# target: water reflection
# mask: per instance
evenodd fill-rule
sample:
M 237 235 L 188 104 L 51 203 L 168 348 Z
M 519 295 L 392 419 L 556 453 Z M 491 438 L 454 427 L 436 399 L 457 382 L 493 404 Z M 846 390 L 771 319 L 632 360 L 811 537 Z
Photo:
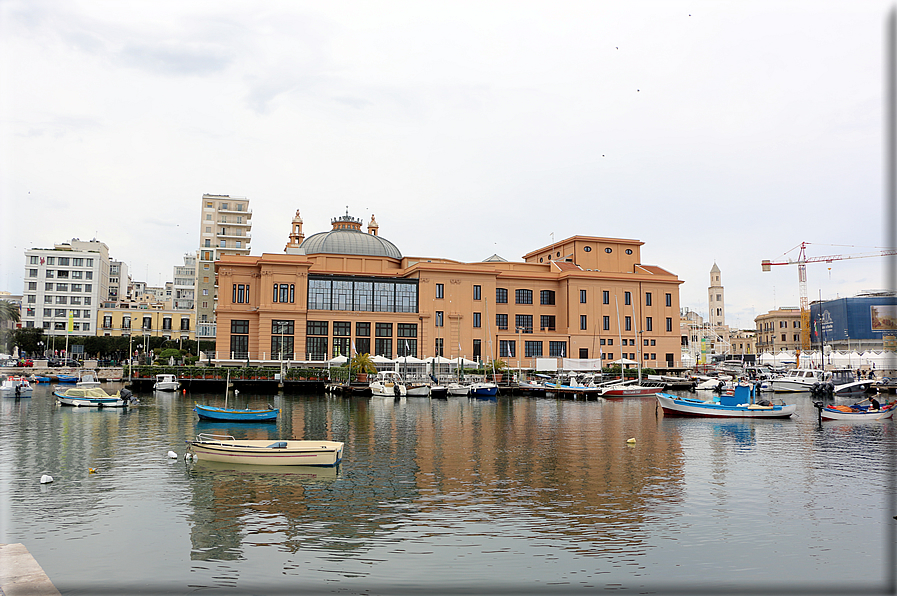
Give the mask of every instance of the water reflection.
M 136 408 L 105 410 L 58 408 L 46 390 L 29 400 L 2 400 L 0 442 L 16 473 L 5 472 L 2 498 L 11 508 L 10 524 L 2 524 L 6 542 L 24 541 L 60 588 L 89 584 L 97 568 L 86 569 L 54 546 L 61 540 L 78 540 L 79 549 L 101 552 L 115 548 L 123 535 L 159 535 L 133 546 L 135 556 L 101 570 L 109 582 L 151 582 L 165 576 L 184 593 L 205 587 L 229 588 L 289 577 L 293 587 L 332 586 L 349 591 L 401 581 L 405 585 L 456 587 L 461 585 L 602 586 L 612 583 L 651 589 L 677 578 L 692 587 L 732 581 L 778 585 L 779 581 L 816 582 L 856 578 L 859 560 L 866 584 L 877 582 L 881 551 L 860 553 L 852 546 L 885 535 L 882 520 L 852 510 L 868 511 L 870 500 L 891 494 L 887 476 L 892 464 L 869 466 L 869 462 L 891 462 L 895 439 L 891 420 L 868 425 L 815 423 L 811 401 L 804 401 L 795 420 L 710 420 L 663 417 L 651 400 L 573 401 L 554 399 L 348 399 L 319 396 L 239 396 L 252 407 L 273 401 L 282 411 L 275 424 L 199 422 L 191 407 L 219 396 L 147 393 Z M 185 441 L 200 432 L 250 439 L 303 438 L 345 441 L 344 463 L 338 468 L 285 468 L 168 460 L 169 449 L 183 456 Z M 58 480 L 40 488 L 35 480 L 46 471 Z M 745 564 L 746 558 L 764 558 L 762 570 Z

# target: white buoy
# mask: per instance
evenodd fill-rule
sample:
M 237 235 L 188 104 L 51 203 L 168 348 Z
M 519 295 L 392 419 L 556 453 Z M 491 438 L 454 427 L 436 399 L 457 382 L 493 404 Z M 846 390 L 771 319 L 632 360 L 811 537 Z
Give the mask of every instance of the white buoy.
M 168 457 L 171 458 L 177 458 L 177 453 L 176 453 L 173 451 L 169 451 L 168 453 Z
M 45 474 L 46 475 L 42 475 L 40 479 L 40 483 L 43 484 L 52 483 L 54 480 L 52 476 Z

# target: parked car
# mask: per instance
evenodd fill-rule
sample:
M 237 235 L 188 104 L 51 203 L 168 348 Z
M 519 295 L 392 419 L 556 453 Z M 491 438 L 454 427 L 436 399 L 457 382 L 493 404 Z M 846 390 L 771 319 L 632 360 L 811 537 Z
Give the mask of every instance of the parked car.
M 14 359 L 5 359 L 1 361 L 0 362 L 0 366 L 7 367 L 13 367 L 17 366 L 17 361 Z
M 48 359 L 48 366 L 55 367 L 79 367 L 82 365 L 78 360 L 69 358 L 70 359 L 52 357 L 54 358 Z
M 24 358 L 17 360 L 16 366 L 21 367 L 33 367 L 34 365 L 33 360 Z

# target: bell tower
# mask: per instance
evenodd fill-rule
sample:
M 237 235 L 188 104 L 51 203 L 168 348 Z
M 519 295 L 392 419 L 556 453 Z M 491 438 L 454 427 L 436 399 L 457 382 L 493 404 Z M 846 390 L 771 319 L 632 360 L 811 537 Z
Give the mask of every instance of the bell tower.
M 305 238 L 305 236 L 302 230 L 303 221 L 298 210 L 292 220 L 291 232 L 289 236 L 289 241 L 285 247 L 285 252 L 290 252 L 290 249 L 298 249 Z
M 721 272 L 715 261 L 710 273 L 710 279 L 711 283 L 708 289 L 709 317 L 711 328 L 715 329 L 720 328 L 725 326 L 724 289 L 721 280 Z

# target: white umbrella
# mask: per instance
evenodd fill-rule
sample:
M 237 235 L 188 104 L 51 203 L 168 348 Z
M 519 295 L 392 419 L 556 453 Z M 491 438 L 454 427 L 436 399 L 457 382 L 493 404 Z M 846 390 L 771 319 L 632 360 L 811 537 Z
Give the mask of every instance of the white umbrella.
M 637 365 L 638 363 L 637 361 L 626 358 L 622 358 L 612 362 L 612 364 L 623 364 L 630 365 L 634 364 Z
M 422 364 L 428 361 L 426 361 L 409 355 L 410 356 L 399 356 L 391 361 L 398 364 Z
M 392 364 L 395 362 L 390 359 L 380 355 L 374 355 L 371 359 L 374 364 Z
M 338 355 L 328 361 L 329 364 L 333 364 L 340 365 L 345 364 L 348 360 L 347 356 L 342 355 Z

